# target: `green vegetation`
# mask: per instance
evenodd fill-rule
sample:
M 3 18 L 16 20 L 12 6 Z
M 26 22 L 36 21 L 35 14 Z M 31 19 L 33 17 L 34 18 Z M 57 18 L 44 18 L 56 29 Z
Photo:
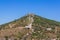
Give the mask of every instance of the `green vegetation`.
M 60 35 L 59 37 L 60 34 L 58 33 L 60 33 L 59 29 L 60 30 L 59 28 L 58 30 L 56 29 L 54 28 L 56 27 L 60 28 L 60 22 L 59 22 L 52 20 L 48 19 L 35 15 L 34 16 L 34 21 L 32 27 L 34 30 L 34 32 L 32 34 L 32 38 L 36 38 L 41 39 L 47 38 L 50 37 L 48 38 L 52 37 L 53 39 L 53 36 L 57 35 L 56 37 L 60 38 Z M 28 25 L 29 22 L 28 17 L 30 15 L 26 15 L 28 16 L 25 16 L 13 21 L 2 25 L 0 26 L 0 30 L 3 29 L 3 30 L 6 29 L 10 29 L 9 24 L 13 24 L 11 25 L 15 24 L 16 25 L 12 26 L 12 28 L 21 27 L 26 27 L 24 26 Z M 16 34 L 16 37 L 20 38 L 24 35 L 23 34 L 19 32 L 20 33 Z M 52 28 L 52 30 L 48 31 L 49 30 L 45 30 L 48 28 Z M 59 32 L 55 33 L 55 31 L 56 30 Z M 51 36 L 47 35 L 50 33 Z M 54 35 L 54 34 L 55 34 L 56 35 Z M 7 38 L 7 37 L 6 36 L 6 38 Z

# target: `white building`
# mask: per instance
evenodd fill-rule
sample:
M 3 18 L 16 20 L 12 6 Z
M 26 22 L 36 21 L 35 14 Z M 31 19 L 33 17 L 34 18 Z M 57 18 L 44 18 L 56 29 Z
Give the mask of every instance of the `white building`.
M 52 29 L 53 28 L 48 28 L 45 30 L 51 31 Z
M 27 26 L 24 27 L 27 28 L 31 29 L 32 27 L 32 23 Z

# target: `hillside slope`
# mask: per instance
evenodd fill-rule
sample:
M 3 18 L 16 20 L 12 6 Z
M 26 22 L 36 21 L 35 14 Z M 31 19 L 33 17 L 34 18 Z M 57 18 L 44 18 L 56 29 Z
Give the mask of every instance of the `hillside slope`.
M 52 39 L 60 38 L 60 22 L 54 21 L 54 20 L 47 19 L 37 15 L 34 15 L 34 14 L 29 14 L 25 16 L 11 22 L 2 25 L 0 25 L 0 37 L 8 39 L 7 38 L 11 38 L 12 37 L 13 39 L 19 40 L 20 39 L 21 40 L 24 37 L 24 35 L 26 35 L 28 33 L 31 32 L 32 34 L 29 35 L 28 37 L 26 37 L 26 40 L 31 40 L 31 39 L 34 39 L 34 40 L 43 40 L 44 38 L 45 40 L 49 40 L 50 39 L 51 40 Z M 27 29 L 24 27 L 31 23 L 31 20 L 29 21 L 29 16 L 33 17 L 34 20 L 34 22 L 32 23 L 32 28 L 34 31 L 33 33 L 30 29 Z M 18 38 L 19 38 L 19 39 Z

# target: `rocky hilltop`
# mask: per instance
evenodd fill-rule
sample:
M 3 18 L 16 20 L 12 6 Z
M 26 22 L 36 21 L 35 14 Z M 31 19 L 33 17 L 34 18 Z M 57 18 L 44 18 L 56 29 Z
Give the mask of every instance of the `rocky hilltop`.
M 26 15 L 20 18 L 5 24 L 0 25 L 0 40 L 60 40 L 60 22 L 59 22 L 45 18 L 34 14 L 29 14 L 27 15 Z

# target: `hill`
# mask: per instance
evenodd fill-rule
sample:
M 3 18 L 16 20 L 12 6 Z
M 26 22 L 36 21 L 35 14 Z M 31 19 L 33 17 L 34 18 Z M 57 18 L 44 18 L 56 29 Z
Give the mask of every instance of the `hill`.
M 8 23 L 0 25 L 0 39 L 4 39 L 9 40 L 7 39 L 18 40 L 32 40 L 30 39 L 35 40 L 44 40 L 42 39 L 47 40 L 51 40 L 55 39 L 58 40 L 60 38 L 60 22 L 59 22 L 45 18 L 34 14 L 30 14 L 26 15 L 20 18 Z M 57 37 L 58 39 L 56 39 Z

